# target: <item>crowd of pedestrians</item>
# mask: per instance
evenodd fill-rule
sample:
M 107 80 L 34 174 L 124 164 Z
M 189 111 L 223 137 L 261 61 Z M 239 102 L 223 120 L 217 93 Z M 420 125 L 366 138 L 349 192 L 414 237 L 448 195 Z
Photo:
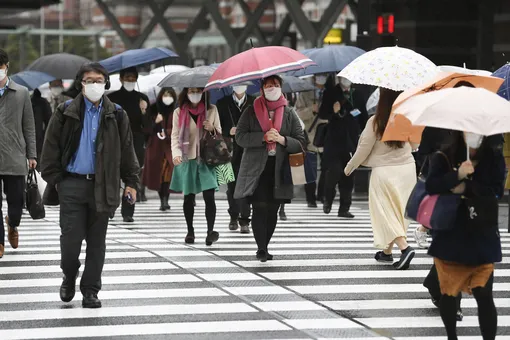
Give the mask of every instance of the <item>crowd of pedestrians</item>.
M 371 168 L 369 206 L 373 232 L 376 261 L 392 264 L 398 270 L 408 270 L 416 253 L 407 238 L 410 222 L 406 215 L 406 206 L 417 181 L 417 174 L 426 176 L 426 187 L 429 194 L 503 195 L 504 172 L 503 135 L 487 137 L 445 129 L 425 128 L 420 145 L 403 141 L 382 141 L 395 101 L 402 92 L 382 88 L 375 115 L 368 117 L 365 93 L 346 78 L 327 74 L 317 74 L 310 78 L 315 90 L 289 95 L 283 93 L 283 79 L 276 74 L 262 79 L 258 97 L 247 95 L 247 85 L 234 85 L 232 94 L 224 96 L 213 106 L 205 88 L 191 87 L 180 89 L 162 87 L 152 105 L 146 95 L 136 90 L 138 72 L 135 66 L 120 71 L 121 90 L 105 95 L 111 85 L 108 71 L 98 63 L 84 64 L 75 78 L 76 97 L 65 96 L 62 80 L 51 81 L 48 101 L 36 89 L 31 96 L 26 88 L 18 85 L 8 77 L 9 60 L 7 54 L 0 50 L 0 179 L 7 201 L 7 216 L 0 220 L 0 258 L 4 253 L 4 223 L 11 248 L 17 249 L 19 239 L 18 229 L 22 215 L 24 187 L 28 169 L 39 169 L 47 183 L 46 204 L 60 204 L 61 266 L 64 276 L 60 291 L 60 299 L 66 303 L 73 299 L 80 266 L 79 257 L 83 240 L 87 243 L 85 264 L 80 284 L 84 308 L 101 308 L 98 293 L 101 289 L 101 276 L 105 258 L 107 225 L 120 204 L 124 223 L 134 223 L 136 202 L 147 200 L 145 189 L 158 191 L 161 212 L 170 210 L 169 199 L 170 194 L 182 194 L 184 198 L 182 208 L 187 227 L 184 243 L 195 244 L 194 215 L 197 195 L 203 195 L 207 225 L 205 245 L 210 246 L 220 238 L 219 229 L 225 228 L 245 234 L 253 233 L 257 247 L 256 258 L 262 262 L 274 259 L 268 249 L 279 218 L 286 219 L 284 207 L 294 198 L 294 186 L 283 181 L 282 172 L 289 155 L 307 150 L 318 154 L 320 171 L 318 180 L 304 185 L 308 208 L 317 208 L 317 202 L 322 202 L 324 214 L 330 214 L 339 191 L 338 217 L 352 219 L 351 209 L 355 172 L 361 166 Z M 435 263 L 425 282 L 434 303 L 439 307 L 449 339 L 456 339 L 456 321 L 463 319 L 460 301 L 461 291 L 472 293 L 478 303 L 480 324 L 484 339 L 495 339 L 497 316 L 492 295 L 494 263 L 501 261 L 501 245 L 497 224 L 484 229 L 466 229 L 467 217 L 459 215 L 455 226 L 447 231 L 433 231 L 431 244 L 428 229 L 420 225 L 414 232 L 418 248 L 427 248 Z M 227 183 L 229 225 L 217 227 L 215 193 L 220 185 L 217 170 L 203 160 L 203 142 L 207 135 L 221 135 L 232 148 L 231 167 L 235 178 Z M 395 244 L 402 253 L 396 262 L 392 256 Z M 455 87 L 473 87 L 471 83 L 461 82 Z

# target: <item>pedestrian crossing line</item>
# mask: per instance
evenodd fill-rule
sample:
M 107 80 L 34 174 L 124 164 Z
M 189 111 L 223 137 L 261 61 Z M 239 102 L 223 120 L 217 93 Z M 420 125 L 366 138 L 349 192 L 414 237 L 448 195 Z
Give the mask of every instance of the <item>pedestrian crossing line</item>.
M 212 246 L 205 246 L 206 226 L 203 203 L 199 199 L 195 215 L 196 245 L 185 245 L 186 224 L 182 212 L 182 199 L 177 195 L 170 203 L 171 212 L 159 212 L 159 201 L 153 200 L 135 206 L 135 223 L 124 223 L 119 212 L 111 222 L 107 237 L 107 259 L 104 267 L 103 288 L 99 295 L 103 302 L 103 308 L 96 310 L 81 309 L 78 296 L 69 306 L 79 308 L 63 309 L 58 297 L 58 287 L 61 281 L 58 214 L 58 207 L 47 207 L 46 220 L 30 221 L 25 214 L 20 229 L 20 248 L 14 251 L 7 246 L 6 255 L 0 261 L 0 337 L 11 339 L 75 338 L 84 337 L 100 339 L 109 337 L 142 338 L 147 340 L 164 338 L 202 340 L 245 339 L 249 340 L 306 339 L 407 339 L 445 339 L 439 314 L 428 298 L 428 293 L 421 283 L 432 263 L 425 250 L 418 250 L 409 271 L 396 271 L 390 266 L 375 262 L 369 211 L 366 204 L 358 204 L 351 210 L 357 217 L 353 220 L 339 219 L 335 213 L 324 215 L 321 209 L 309 209 L 304 202 L 286 205 L 287 221 L 280 221 L 269 249 L 276 259 L 263 263 L 255 260 L 256 247 L 252 235 L 242 235 L 228 230 L 229 219 L 227 201 L 217 200 L 216 230 L 220 232 L 220 240 Z M 500 309 L 499 334 L 510 334 L 510 269 L 507 264 L 510 257 L 505 257 L 503 264 L 497 265 L 495 287 L 496 304 Z M 479 338 L 475 300 L 466 297 L 462 303 L 468 323 L 459 323 L 464 339 Z M 503 253 L 508 256 L 510 237 L 503 225 L 501 229 Z M 410 244 L 414 245 L 413 231 L 416 225 L 411 224 L 408 234 Z M 415 327 L 403 327 L 407 320 L 414 322 Z

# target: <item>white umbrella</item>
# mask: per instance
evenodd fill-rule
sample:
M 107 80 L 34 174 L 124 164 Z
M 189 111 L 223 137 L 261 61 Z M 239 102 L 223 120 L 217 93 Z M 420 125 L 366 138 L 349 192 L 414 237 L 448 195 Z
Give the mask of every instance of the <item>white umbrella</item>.
M 437 66 L 425 57 L 409 49 L 398 47 L 381 47 L 362 55 L 356 59 L 341 71 L 338 75 L 339 76 L 349 79 L 352 83 L 369 85 L 387 88 L 396 91 L 404 91 L 420 85 L 438 73 Z
M 491 76 L 492 74 L 491 72 L 483 70 L 472 69 L 468 69 L 464 67 L 453 66 L 447 65 L 442 65 L 437 67 L 439 72 L 458 73 L 462 74 L 466 74 L 480 76 Z
M 480 135 L 487 136 L 510 132 L 510 102 L 494 93 L 482 88 L 459 87 L 439 90 L 412 97 L 395 109 L 395 114 L 401 114 L 410 120 L 413 125 L 433 127 L 475 133 Z
M 171 73 L 183 71 L 189 69 L 189 67 L 182 65 L 165 65 L 167 66 L 162 66 L 154 69 L 150 71 L 150 74 L 163 73 Z

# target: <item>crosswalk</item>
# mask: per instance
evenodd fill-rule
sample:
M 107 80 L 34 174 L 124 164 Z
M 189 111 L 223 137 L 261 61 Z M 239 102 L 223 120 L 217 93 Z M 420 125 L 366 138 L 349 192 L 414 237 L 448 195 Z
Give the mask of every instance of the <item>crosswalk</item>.
M 135 223 L 125 224 L 118 215 L 111 221 L 108 233 L 106 262 L 103 277 L 103 289 L 99 295 L 104 307 L 97 310 L 82 309 L 79 293 L 71 304 L 64 304 L 59 300 L 58 291 L 61 281 L 58 215 L 58 208 L 47 207 L 46 220 L 34 221 L 25 214 L 20 229 L 20 249 L 12 250 L 7 244 L 5 256 L 0 260 L 0 339 L 52 339 L 75 338 L 116 339 L 368 339 L 445 339 L 443 324 L 422 283 L 432 262 L 423 249 L 418 251 L 409 271 L 397 271 L 373 260 L 372 235 L 366 203 L 357 203 L 352 211 L 357 217 L 353 220 L 342 220 L 299 202 L 286 206 L 288 221 L 280 221 L 270 247 L 275 260 L 261 263 L 255 259 L 256 246 L 252 236 L 228 231 L 227 201 L 217 200 L 216 230 L 220 232 L 220 240 L 211 247 L 205 246 L 206 226 L 203 202 L 198 198 L 195 213 L 196 244 L 190 247 L 184 244 L 186 229 L 181 207 L 183 201 L 177 197 L 171 200 L 171 212 L 159 212 L 159 203 L 154 199 L 136 206 Z M 502 230 L 504 261 L 497 267 L 494 291 L 499 314 L 499 339 L 510 339 L 510 235 Z M 465 317 L 458 325 L 460 339 L 480 339 L 475 305 L 473 298 L 465 298 L 462 303 Z

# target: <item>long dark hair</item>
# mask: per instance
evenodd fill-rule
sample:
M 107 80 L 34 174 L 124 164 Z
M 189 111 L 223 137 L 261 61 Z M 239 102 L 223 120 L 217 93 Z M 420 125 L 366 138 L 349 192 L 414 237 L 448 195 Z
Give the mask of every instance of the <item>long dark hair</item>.
M 377 138 L 381 139 L 387 126 L 392 109 L 393 104 L 398 96 L 403 92 L 395 91 L 383 88 L 380 88 L 380 97 L 379 101 L 374 118 L 374 128 Z M 404 148 L 403 147 L 405 143 L 401 141 L 386 141 L 385 144 L 390 147 L 394 149 Z
M 452 130 L 449 137 L 445 141 L 440 149 L 448 158 L 452 166 L 454 167 L 467 160 L 467 146 L 464 137 L 464 133 L 461 131 L 454 131 Z M 498 146 L 502 145 L 503 140 L 502 135 L 492 135 L 494 136 L 483 137 L 480 147 L 477 149 L 475 154 L 469 159 L 476 161 L 480 161 L 487 154 L 498 148 Z
M 182 108 L 185 104 L 189 104 L 191 107 L 191 103 L 188 98 L 188 88 L 184 88 L 180 94 L 179 93 L 178 101 L 179 107 Z M 198 88 L 203 92 L 202 96 L 201 101 L 206 103 L 205 104 L 207 109 L 209 109 L 211 105 L 210 104 L 210 96 L 208 93 L 204 92 L 204 88 Z
M 156 105 L 157 109 L 158 112 L 154 114 L 160 113 L 164 116 L 170 114 L 168 113 L 172 113 L 175 108 L 175 106 L 177 103 L 177 95 L 175 91 L 172 87 L 165 87 L 160 90 L 160 91 L 157 97 Z M 174 103 L 168 106 L 163 104 L 162 100 L 163 96 L 167 93 L 169 93 L 174 99 Z

